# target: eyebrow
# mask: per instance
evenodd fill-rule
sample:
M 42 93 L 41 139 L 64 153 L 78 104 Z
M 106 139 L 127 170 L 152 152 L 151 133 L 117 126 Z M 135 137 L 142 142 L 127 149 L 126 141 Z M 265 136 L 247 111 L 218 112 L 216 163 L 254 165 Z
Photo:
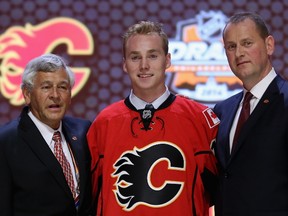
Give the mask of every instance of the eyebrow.
M 254 39 L 250 37 L 247 37 L 242 39 L 241 38 L 240 42 L 243 41 L 249 40 L 253 40 Z M 226 43 L 236 43 L 233 41 L 226 41 Z
M 48 80 L 41 82 L 40 85 L 49 84 L 55 84 L 51 81 Z M 67 80 L 63 80 L 59 82 L 58 81 L 57 85 L 62 84 L 69 84 L 69 81 Z
M 156 49 L 152 49 L 147 51 L 149 53 L 159 52 L 160 54 L 161 51 Z M 129 54 L 129 55 L 134 54 L 138 54 L 141 52 L 139 51 L 131 51 Z

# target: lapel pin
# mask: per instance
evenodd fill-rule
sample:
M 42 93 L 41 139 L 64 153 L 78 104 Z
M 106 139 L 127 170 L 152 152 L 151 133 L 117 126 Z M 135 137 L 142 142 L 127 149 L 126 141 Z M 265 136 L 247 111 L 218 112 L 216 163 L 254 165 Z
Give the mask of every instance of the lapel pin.
M 265 104 L 269 103 L 269 101 L 270 100 L 266 99 L 263 101 Z
M 78 139 L 76 138 L 78 137 L 74 136 L 73 135 L 72 140 L 76 141 Z

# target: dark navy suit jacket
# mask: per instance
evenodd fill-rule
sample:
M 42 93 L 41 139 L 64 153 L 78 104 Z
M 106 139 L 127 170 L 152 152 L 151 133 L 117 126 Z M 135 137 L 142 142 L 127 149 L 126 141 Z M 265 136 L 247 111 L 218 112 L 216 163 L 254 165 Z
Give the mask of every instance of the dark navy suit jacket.
M 220 178 L 215 208 L 217 216 L 288 216 L 288 83 L 278 75 L 269 86 L 243 127 L 237 143 L 235 151 L 230 155 L 229 150 L 229 133 L 239 104 L 243 96 L 243 92 L 231 97 L 228 99 L 219 103 L 215 106 L 214 111 L 221 121 L 219 128 L 215 149 L 215 153 L 220 165 Z
M 72 194 L 66 181 L 60 165 L 33 122 L 27 114 L 28 109 L 26 106 L 23 110 L 19 119 L 15 120 L 0 128 L 0 216 L 63 216 L 90 215 L 89 211 L 91 200 L 90 155 L 87 144 L 86 134 L 91 122 L 85 120 L 68 117 L 64 117 L 62 125 L 65 138 L 70 145 L 72 151 L 79 169 L 80 179 L 80 204 L 78 213 L 76 210 Z

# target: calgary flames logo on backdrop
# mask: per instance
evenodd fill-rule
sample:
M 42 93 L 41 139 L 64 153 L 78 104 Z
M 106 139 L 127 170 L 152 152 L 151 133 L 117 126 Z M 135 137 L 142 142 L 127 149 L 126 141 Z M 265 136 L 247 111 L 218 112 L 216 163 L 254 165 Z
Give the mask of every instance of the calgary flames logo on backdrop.
M 190 19 L 178 22 L 176 35 L 175 39 L 170 39 L 169 42 L 170 46 L 169 51 L 172 56 L 172 62 L 171 67 L 166 71 L 172 73 L 167 73 L 167 85 L 176 92 L 187 96 L 198 101 L 211 104 L 224 99 L 239 91 L 240 85 L 240 80 L 237 79 L 231 71 L 229 67 L 224 48 L 222 38 L 222 33 L 227 17 L 221 12 L 216 12 L 212 11 L 208 12 L 201 11 L 196 17 L 195 19 Z
M 0 70 L 1 74 L 0 79 L 0 90 L 4 97 L 10 100 L 10 103 L 14 105 L 20 105 L 24 103 L 24 99 L 20 87 L 22 79 L 22 74 L 27 63 L 32 59 L 40 55 L 47 53 L 52 52 L 55 47 L 61 44 L 67 45 L 67 52 L 71 55 L 89 55 L 93 53 L 93 48 L 94 48 L 92 36 L 88 29 L 81 23 L 74 19 L 61 17 L 59 18 L 55 18 L 34 26 L 28 23 L 24 27 L 16 26 L 11 27 L 4 32 L 0 37 Z M 72 94 L 73 96 L 80 91 L 86 82 L 90 74 L 90 69 L 82 67 L 78 68 L 72 66 L 72 69 L 75 74 L 75 84 L 72 90 Z

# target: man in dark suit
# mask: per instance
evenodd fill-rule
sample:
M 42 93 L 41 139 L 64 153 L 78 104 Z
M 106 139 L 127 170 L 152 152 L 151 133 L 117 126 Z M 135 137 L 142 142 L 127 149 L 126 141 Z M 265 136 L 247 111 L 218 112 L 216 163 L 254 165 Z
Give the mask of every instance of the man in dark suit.
M 255 13 L 238 13 L 231 17 L 224 29 L 223 34 L 224 45 L 229 64 L 233 72 L 243 83 L 243 91 L 216 105 L 214 109 L 221 121 L 215 147 L 215 153 L 220 163 L 220 182 L 215 209 L 217 216 L 288 216 L 288 83 L 275 73 L 270 58 L 274 51 L 274 38 L 270 35 L 264 21 Z M 247 103 L 250 108 L 250 115 L 240 130 L 238 138 L 234 137 L 243 102 L 243 98 L 247 91 L 253 94 L 253 98 Z
M 59 56 L 51 54 L 46 54 L 30 61 L 27 65 L 23 74 L 22 83 L 22 91 L 27 105 L 23 110 L 20 117 L 1 127 L 0 134 L 0 216 L 7 216 L 85 216 L 90 215 L 89 211 L 91 200 L 90 155 L 86 139 L 86 133 L 90 125 L 90 121 L 68 117 L 64 117 L 71 101 L 71 89 L 74 83 L 74 78 L 73 73 L 70 69 Z M 61 133 L 54 133 L 61 137 L 60 142 L 53 140 L 57 136 L 53 133 L 57 131 Z M 60 145 L 56 151 L 56 142 Z M 61 158 L 57 158 L 60 154 Z

